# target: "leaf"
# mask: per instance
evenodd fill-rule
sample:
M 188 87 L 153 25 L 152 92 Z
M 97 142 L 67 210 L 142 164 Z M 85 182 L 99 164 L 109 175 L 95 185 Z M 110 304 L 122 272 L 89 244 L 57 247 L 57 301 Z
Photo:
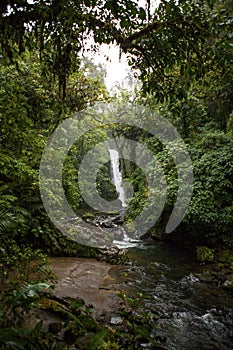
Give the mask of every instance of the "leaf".
M 32 297 L 36 296 L 38 291 L 45 289 L 49 289 L 50 287 L 51 286 L 47 283 L 38 283 L 30 284 L 28 283 L 24 288 L 22 291 L 22 295 L 24 295 L 24 297 Z
M 140 8 L 140 10 L 139 15 L 140 19 L 145 20 L 146 18 L 146 13 L 144 9 L 142 8 Z
M 17 329 L 11 328 L 13 329 L 0 329 L 0 344 L 10 345 L 10 349 L 20 349 L 24 350 L 26 345 L 27 341 L 28 340 L 24 339 L 24 336 L 30 334 L 24 329 Z
M 35 329 L 34 327 L 32 334 L 33 332 L 33 336 L 38 337 L 43 325 L 43 320 L 42 320 L 36 324 Z
M 98 346 L 102 344 L 104 338 L 107 333 L 107 329 L 103 329 L 103 330 L 99 332 L 92 338 L 88 344 L 87 350 L 95 350 Z
M 144 326 L 139 326 L 135 328 L 135 330 L 136 334 L 135 339 L 141 338 L 142 337 L 146 339 L 149 339 L 150 335 L 150 333 L 148 329 L 149 328 L 147 328 Z
M 15 224 L 16 220 L 16 216 L 10 211 L 6 209 L 2 209 L 1 211 L 0 209 L 0 233 L 2 233 L 6 231 L 12 227 Z

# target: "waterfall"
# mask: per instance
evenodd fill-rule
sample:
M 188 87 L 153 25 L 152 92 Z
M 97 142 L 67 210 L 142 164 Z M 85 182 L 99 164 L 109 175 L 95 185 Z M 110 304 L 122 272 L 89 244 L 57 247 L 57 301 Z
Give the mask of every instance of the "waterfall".
M 123 208 L 127 206 L 126 203 L 125 193 L 124 189 L 122 185 L 122 173 L 120 169 L 119 156 L 119 154 L 117 150 L 113 149 L 109 149 L 110 158 L 112 173 L 111 179 L 113 182 L 119 195 L 118 194 L 118 199 L 121 201 L 122 205 Z
M 117 150 L 113 149 L 108 149 L 110 157 L 111 167 L 111 179 L 115 186 L 118 193 L 118 199 L 121 201 L 122 205 L 122 211 L 121 216 L 123 217 L 125 212 L 124 208 L 125 209 L 127 205 L 126 202 L 126 194 L 123 186 L 122 185 L 122 173 L 120 169 L 119 154 Z M 123 237 L 121 238 L 116 239 L 112 242 L 119 248 L 124 248 L 131 247 L 137 245 L 138 240 L 132 239 L 127 235 L 126 231 L 125 231 L 122 226 L 123 233 Z

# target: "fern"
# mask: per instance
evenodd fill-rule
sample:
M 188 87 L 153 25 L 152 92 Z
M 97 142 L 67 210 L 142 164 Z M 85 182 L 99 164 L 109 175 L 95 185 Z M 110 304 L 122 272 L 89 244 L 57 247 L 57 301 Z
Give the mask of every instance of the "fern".
M 87 349 L 89 350 L 93 350 L 97 349 L 98 346 L 101 346 L 102 342 L 103 344 L 104 338 L 106 335 L 108 331 L 106 328 L 100 331 L 101 332 L 96 333 L 94 337 L 89 340 L 91 341 L 89 341 Z
M 15 213 L 7 209 L 0 209 L 0 234 L 5 233 L 3 232 L 7 231 L 16 225 L 17 219 Z
M 0 209 L 0 234 L 4 233 L 4 232 L 8 231 L 13 228 L 18 224 L 20 224 L 24 223 L 26 218 L 31 216 L 30 215 L 29 213 L 26 209 L 18 207 L 16 207 L 10 210 L 8 209 Z

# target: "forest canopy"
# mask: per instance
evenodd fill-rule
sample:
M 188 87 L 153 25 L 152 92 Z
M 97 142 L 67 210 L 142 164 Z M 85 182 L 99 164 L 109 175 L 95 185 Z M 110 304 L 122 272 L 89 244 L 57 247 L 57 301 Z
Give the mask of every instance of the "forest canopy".
M 17 56 L 27 49 L 32 50 L 36 47 L 39 51 L 42 61 L 59 76 L 59 80 L 65 91 L 66 78 L 76 61 L 79 54 L 84 50 L 90 37 L 94 38 L 93 51 L 102 43 L 115 43 L 119 45 L 122 51 L 130 55 L 130 63 L 133 68 L 139 69 L 144 92 L 154 92 L 158 101 L 179 99 L 185 96 L 194 81 L 205 80 L 208 85 L 210 79 L 217 81 L 218 77 L 227 77 L 232 74 L 229 63 L 232 59 L 232 2 L 228 0 L 220 1 L 211 0 L 197 1 L 161 1 L 156 9 L 152 9 L 151 2 L 147 0 L 147 5 L 144 9 L 135 1 L 130 0 L 122 1 L 83 1 L 77 0 L 31 1 L 23 0 L 17 1 L 3 0 L 0 6 L 1 17 L 0 24 L 0 39 L 2 51 L 11 61 L 17 60 Z M 216 77 L 209 77 L 211 71 L 217 72 Z

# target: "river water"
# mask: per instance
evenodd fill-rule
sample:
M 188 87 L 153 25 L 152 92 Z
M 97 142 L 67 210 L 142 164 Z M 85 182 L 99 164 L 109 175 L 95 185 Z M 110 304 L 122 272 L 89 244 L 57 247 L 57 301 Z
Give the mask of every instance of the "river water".
M 128 249 L 128 254 L 134 265 L 125 267 L 122 273 L 126 276 L 126 290 L 139 292 L 143 294 L 142 304 L 142 308 L 148 312 L 152 312 L 155 316 L 155 333 L 157 338 L 163 341 L 166 349 L 173 350 L 209 350 L 217 349 L 226 350 L 233 349 L 233 300 L 232 295 L 215 285 L 202 282 L 195 275 L 199 267 L 189 254 L 175 248 L 162 244 L 155 243 L 151 244 L 146 244 Z
M 131 241 L 123 235 L 122 240 L 118 242 L 120 248 L 126 248 L 130 263 L 123 266 L 102 266 L 100 262 L 95 261 L 90 265 L 90 259 L 84 259 L 85 265 L 81 265 L 78 258 L 55 258 L 52 264 L 56 273 L 63 278 L 60 282 L 60 297 L 69 289 L 70 297 L 83 297 L 82 290 L 88 288 L 89 292 L 84 294 L 90 294 L 89 303 L 98 304 L 97 309 L 101 309 L 105 302 L 109 312 L 115 291 L 121 291 L 130 297 L 140 296 L 139 306 L 133 311 L 139 314 L 153 315 L 152 337 L 162 346 L 155 349 L 179 350 L 233 350 L 233 292 L 224 289 L 214 282 L 205 282 L 208 266 L 202 266 L 184 249 L 162 243 L 152 242 Z M 99 273 L 98 263 L 100 264 L 100 268 L 104 268 L 104 273 L 96 283 L 96 277 Z M 141 349 L 154 349 L 154 347 L 148 344 Z M 105 299 L 110 298 L 110 305 Z M 203 276 L 203 268 L 207 270 Z M 86 278 L 84 284 L 82 276 Z M 92 277 L 93 281 L 94 289 L 92 285 Z M 103 275 L 107 274 L 107 278 Z
M 162 243 L 149 243 L 131 242 L 121 226 L 114 223 L 115 218 L 100 219 L 98 216 L 95 225 L 113 227 L 117 232 L 114 244 L 122 248 L 127 248 L 129 257 L 132 264 L 118 269 L 112 269 L 113 279 L 111 289 L 123 290 L 127 295 L 140 293 L 142 298 L 139 312 L 146 312 L 154 315 L 154 326 L 152 331 L 163 349 L 174 350 L 233 350 L 233 295 L 216 285 L 204 282 L 195 276 L 200 267 L 190 254 L 183 249 L 169 246 Z M 122 209 L 126 206 L 124 190 L 121 184 L 122 176 L 119 165 L 119 155 L 117 150 L 109 149 L 112 169 L 112 179 L 119 194 L 119 199 L 122 203 Z M 141 349 L 151 349 L 150 344 Z M 110 225 L 107 224 L 110 219 Z

